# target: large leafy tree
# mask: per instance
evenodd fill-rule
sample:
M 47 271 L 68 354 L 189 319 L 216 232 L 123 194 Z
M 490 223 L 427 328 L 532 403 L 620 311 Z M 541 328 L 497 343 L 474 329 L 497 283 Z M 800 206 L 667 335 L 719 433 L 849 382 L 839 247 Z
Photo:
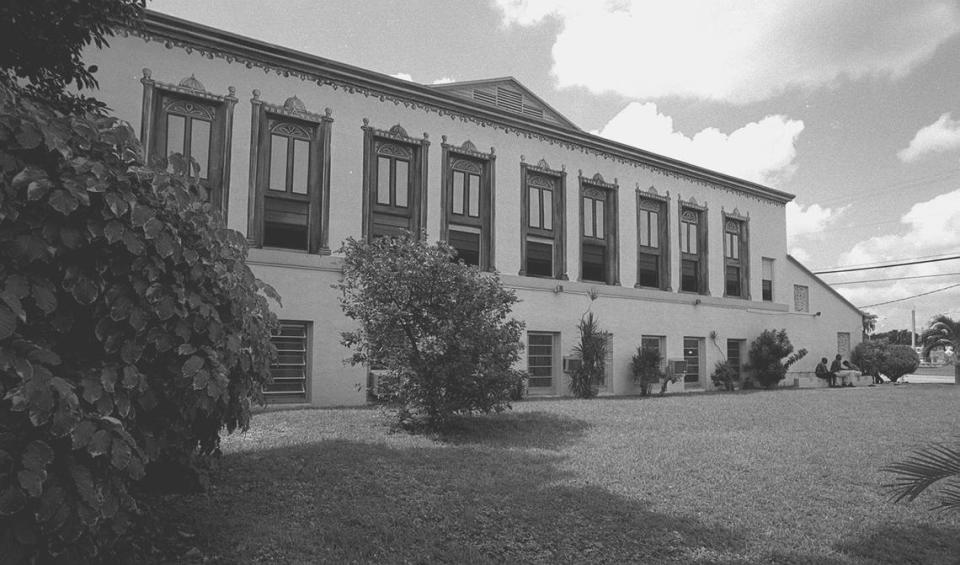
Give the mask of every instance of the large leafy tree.
M 218 449 L 221 430 L 245 429 L 274 355 L 269 336 L 275 320 L 262 293 L 276 295 L 245 266 L 246 243 L 242 234 L 224 228 L 220 214 L 211 208 L 197 179 L 186 176 L 188 164 L 173 158 L 174 173 L 141 168 L 141 148 L 129 124 L 95 114 L 65 115 L 0 84 L 0 554 L 5 562 L 88 562 L 100 559 L 135 516 L 138 506 L 130 486 L 159 461 L 187 466 Z
M 64 93 L 69 85 L 81 89 L 96 88 L 95 67 L 85 65 L 81 57 L 83 48 L 92 43 L 99 47 L 105 45 L 117 26 L 136 27 L 142 17 L 147 0 L 91 0 L 75 1 L 53 0 L 4 0 L 0 5 L 0 78 L 9 85 L 24 82 L 28 91 L 64 108 L 70 107 L 87 109 L 102 108 L 102 104 L 81 94 Z
M 933 318 L 929 327 L 921 336 L 921 340 L 923 344 L 923 357 L 927 358 L 931 349 L 938 347 L 952 347 L 954 352 L 955 378 L 955 383 L 960 385 L 960 321 L 955 320 L 944 314 L 940 314 Z
M 443 242 L 428 246 L 414 235 L 407 233 L 399 237 L 384 237 L 366 241 L 348 239 L 344 245 L 343 279 L 339 286 L 344 314 L 358 323 L 357 329 L 343 333 L 343 343 L 354 350 L 351 362 L 384 369 L 394 381 L 389 388 L 391 399 L 399 404 L 400 424 L 421 425 L 434 429 L 442 428 L 454 414 L 500 410 L 505 407 L 520 375 L 513 367 L 519 359 L 523 324 L 508 317 L 517 299 L 514 293 L 503 288 L 496 274 L 482 272 L 455 260 L 456 251 Z

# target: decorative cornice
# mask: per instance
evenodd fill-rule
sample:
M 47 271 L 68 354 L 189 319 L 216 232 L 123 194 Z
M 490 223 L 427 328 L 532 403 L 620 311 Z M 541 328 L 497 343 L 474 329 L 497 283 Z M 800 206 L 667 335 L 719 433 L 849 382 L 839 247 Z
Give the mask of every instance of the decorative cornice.
M 708 209 L 708 205 L 706 201 L 701 204 L 697 202 L 696 197 L 690 197 L 690 199 L 686 201 L 683 200 L 682 195 L 678 194 L 678 200 L 680 207 L 680 209 L 687 208 L 700 211 L 705 211 Z
M 478 150 L 476 146 L 468 139 L 460 146 L 453 145 L 448 143 L 448 139 L 446 135 L 441 135 L 441 147 L 450 152 L 482 160 L 492 160 L 496 158 L 494 147 L 491 147 L 489 153 L 484 153 Z
M 209 59 L 220 58 L 229 63 L 239 62 L 249 68 L 260 68 L 284 77 L 295 77 L 308 82 L 401 105 L 494 129 L 641 169 L 666 177 L 676 178 L 764 202 L 782 206 L 793 199 L 793 195 L 594 135 L 557 126 L 516 115 L 504 114 L 467 99 L 457 97 L 429 87 L 245 37 L 148 10 L 141 28 L 118 31 L 120 35 L 132 35 L 147 41 L 160 41 L 168 48 L 180 48 L 189 53 L 196 51 Z
M 202 84 L 193 74 L 183 79 L 177 84 L 167 83 L 156 81 L 152 78 L 152 71 L 148 68 L 142 68 L 142 74 L 141 83 L 145 85 L 150 85 L 156 88 L 196 98 L 217 102 L 237 102 L 236 94 L 236 90 L 234 86 L 228 86 L 228 95 L 217 95 L 206 91 Z
M 552 169 L 545 159 L 540 160 L 537 165 L 530 165 L 525 162 L 525 156 L 521 154 L 521 167 L 526 168 L 527 171 L 532 171 L 532 172 L 555 177 L 565 177 L 566 175 L 565 165 L 561 165 L 561 169 L 559 170 Z
M 749 212 L 746 216 L 741 214 L 738 208 L 736 208 L 731 212 L 727 212 L 721 207 L 722 216 L 726 219 L 730 219 L 740 221 L 745 221 L 749 220 Z
M 645 191 L 639 187 L 639 183 L 638 183 L 635 190 L 636 194 L 642 199 L 655 200 L 663 202 L 668 202 L 670 194 L 668 189 L 663 196 L 659 193 L 653 184 Z
M 399 123 L 393 126 L 388 130 L 377 129 L 369 125 L 369 118 L 363 118 L 362 130 L 369 131 L 376 137 L 409 144 L 429 146 L 429 134 L 426 132 L 423 133 L 423 138 L 420 139 L 409 136 L 406 131 Z
M 307 111 L 305 105 L 294 96 L 290 98 L 282 105 L 273 104 L 266 102 L 261 99 L 261 93 L 257 88 L 252 91 L 253 97 L 251 100 L 251 105 L 262 105 L 265 111 L 271 114 L 287 117 L 314 123 L 329 122 L 333 122 L 332 111 L 329 107 L 324 109 L 324 115 Z M 295 99 L 299 104 L 290 102 Z
M 599 172 L 596 173 L 590 178 L 583 176 L 582 170 L 578 170 L 578 177 L 582 186 L 590 186 L 606 190 L 611 190 L 615 191 L 618 190 L 618 180 L 615 178 L 613 183 L 607 183 Z

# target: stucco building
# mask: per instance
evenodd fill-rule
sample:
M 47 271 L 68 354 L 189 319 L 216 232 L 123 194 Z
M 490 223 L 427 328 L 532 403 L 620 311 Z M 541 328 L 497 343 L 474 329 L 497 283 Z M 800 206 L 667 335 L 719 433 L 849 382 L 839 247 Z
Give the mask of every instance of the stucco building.
M 100 99 L 138 131 L 153 163 L 176 151 L 195 159 L 230 227 L 246 233 L 251 244 L 248 264 L 283 295 L 281 335 L 276 338 L 281 351 L 272 398 L 321 405 L 349 405 L 366 403 L 367 369 L 343 363 L 349 352 L 340 344 L 340 332 L 350 327 L 332 287 L 339 279 L 341 241 L 423 228 L 431 240 L 444 239 L 456 247 L 465 261 L 496 272 L 521 300 L 514 313 L 527 327 L 525 359 L 532 394 L 569 395 L 562 362 L 578 338 L 576 324 L 589 306 L 613 337 L 603 392 L 616 395 L 637 393 L 630 374 L 630 358 L 642 343 L 659 347 L 665 358 L 687 360 L 686 387 L 709 387 L 714 364 L 724 358 L 745 361 L 747 346 L 762 330 L 785 328 L 795 346 L 811 351 L 793 370 L 810 372 L 819 357 L 846 352 L 861 339 L 861 313 L 786 253 L 785 205 L 793 195 L 586 133 L 512 77 L 429 86 L 421 85 L 151 12 L 142 29 L 115 37 L 107 50 L 90 49 L 85 62 L 99 66 Z

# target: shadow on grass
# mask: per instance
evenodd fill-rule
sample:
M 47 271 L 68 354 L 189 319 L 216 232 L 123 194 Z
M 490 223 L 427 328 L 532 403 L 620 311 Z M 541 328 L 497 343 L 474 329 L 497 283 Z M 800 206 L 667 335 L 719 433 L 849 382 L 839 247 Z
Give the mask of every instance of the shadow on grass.
M 439 435 L 437 439 L 443 442 L 458 445 L 473 445 L 503 448 L 538 448 L 550 450 L 558 450 L 567 444 L 580 438 L 590 426 L 585 421 L 540 411 L 536 412 L 514 412 L 457 418 L 452 422 L 447 431 Z
M 292 447 L 225 455 L 220 479 L 209 493 L 173 499 L 163 512 L 197 534 L 196 545 L 208 563 L 364 563 L 587 562 L 591 563 L 724 561 L 737 554 L 745 542 L 740 534 L 704 524 L 691 517 L 673 517 L 652 511 L 641 501 L 621 497 L 593 486 L 568 483 L 576 478 L 562 469 L 561 456 L 544 451 L 530 452 L 451 444 L 397 448 L 385 444 L 334 440 Z M 510 435 L 489 422 L 493 434 Z
M 844 541 L 834 548 L 845 554 L 875 563 L 906 564 L 960 564 L 960 528 L 890 524 L 877 526 L 875 533 L 862 538 Z

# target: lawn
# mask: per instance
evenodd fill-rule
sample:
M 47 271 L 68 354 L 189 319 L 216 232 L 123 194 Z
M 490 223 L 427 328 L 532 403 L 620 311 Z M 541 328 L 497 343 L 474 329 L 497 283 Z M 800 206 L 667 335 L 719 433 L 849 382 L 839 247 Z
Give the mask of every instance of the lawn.
M 221 472 L 207 494 L 167 497 L 157 510 L 175 525 L 195 561 L 222 563 L 625 563 L 956 563 L 960 556 L 960 517 L 930 512 L 930 499 L 892 505 L 881 485 L 891 478 L 878 470 L 929 440 L 952 440 L 960 429 L 960 387 L 949 385 L 886 385 L 843 390 L 817 389 L 677 395 L 658 398 L 528 401 L 503 414 L 462 421 L 457 431 L 443 437 L 419 437 L 390 431 L 385 416 L 376 409 L 273 411 L 255 416 L 250 432 L 226 439 Z

